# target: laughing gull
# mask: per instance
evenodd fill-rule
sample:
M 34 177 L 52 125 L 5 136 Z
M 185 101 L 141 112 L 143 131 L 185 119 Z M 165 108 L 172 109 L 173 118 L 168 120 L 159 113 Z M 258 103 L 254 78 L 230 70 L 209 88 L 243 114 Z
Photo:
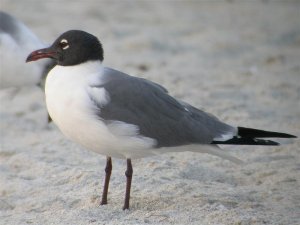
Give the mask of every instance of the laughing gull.
M 107 195 L 112 166 L 111 157 L 127 159 L 127 169 L 125 173 L 127 178 L 125 200 L 123 209 L 129 209 L 130 190 L 133 171 L 131 161 L 133 159 L 170 152 L 188 151 L 209 153 L 238 162 L 236 158 L 229 156 L 221 149 L 217 148 L 217 144 L 246 145 L 278 145 L 279 143 L 270 140 L 258 139 L 270 137 L 279 138 L 296 138 L 293 135 L 242 127 L 234 127 L 222 122 L 212 115 L 198 109 L 184 102 L 171 97 L 165 88 L 148 80 L 131 76 L 122 72 L 103 66 L 103 51 L 101 43 L 95 36 L 80 30 L 70 30 L 58 37 L 50 47 L 34 51 L 27 58 L 27 62 L 38 60 L 44 58 L 52 58 L 56 60 L 57 64 L 49 73 L 46 79 L 45 93 L 48 111 L 54 122 L 67 137 L 92 151 L 107 156 L 104 185 L 101 204 L 107 204 Z
M 0 11 L 0 62 L 1 66 L 0 77 L 0 89 L 14 88 L 18 88 L 26 86 L 40 85 L 42 81 L 45 76 L 53 66 L 54 61 L 49 59 L 40 62 L 35 64 L 24 64 L 24 59 L 28 54 L 30 52 L 36 49 L 46 47 L 46 45 L 22 22 L 11 15 L 7 13 Z

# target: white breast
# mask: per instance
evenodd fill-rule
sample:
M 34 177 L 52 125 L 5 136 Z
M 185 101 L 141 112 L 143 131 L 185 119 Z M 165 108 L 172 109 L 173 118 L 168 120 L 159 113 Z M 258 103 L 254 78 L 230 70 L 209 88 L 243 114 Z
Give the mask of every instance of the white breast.
M 104 155 L 120 158 L 129 158 L 144 157 L 150 153 L 149 149 L 155 144 L 155 140 L 138 135 L 138 128 L 134 125 L 128 124 L 121 122 L 115 122 L 107 126 L 95 112 L 101 110 L 95 105 L 90 96 L 94 97 L 100 105 L 105 105 L 110 101 L 108 92 L 103 88 L 92 87 L 96 85 L 101 85 L 104 70 L 102 66 L 99 62 L 90 62 L 74 66 L 56 66 L 50 72 L 47 77 L 45 89 L 46 95 L 46 102 L 49 114 L 55 123 L 66 136 L 76 142 L 91 150 Z

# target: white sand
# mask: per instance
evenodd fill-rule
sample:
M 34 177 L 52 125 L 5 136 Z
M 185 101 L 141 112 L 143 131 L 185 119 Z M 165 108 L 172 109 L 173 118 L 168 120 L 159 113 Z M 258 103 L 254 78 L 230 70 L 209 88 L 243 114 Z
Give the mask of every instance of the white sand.
M 12 99 L 2 94 L 0 116 L 1 144 L 0 155 L 0 224 L 6 225 L 25 224 L 107 224 L 248 224 L 300 224 L 300 140 L 282 140 L 284 145 L 277 147 L 226 147 L 225 150 L 245 161 L 245 165 L 236 165 L 216 157 L 204 154 L 188 153 L 170 154 L 133 161 L 134 173 L 130 211 L 122 211 L 125 186 L 125 161 L 114 160 L 109 196 L 109 205 L 98 207 L 104 175 L 105 157 L 85 150 L 66 139 L 54 125 L 46 126 L 46 112 L 43 93 L 37 88 L 29 88 L 20 92 Z M 60 34 L 69 29 L 82 29 L 97 35 L 105 46 L 105 65 L 125 71 L 131 74 L 148 78 L 165 86 L 175 96 L 205 109 L 231 124 L 268 129 L 300 135 L 300 3 L 296 1 L 283 2 L 263 1 L 250 2 L 226 1 L 203 2 L 197 1 L 183 3 L 169 1 L 137 2 L 113 1 L 41 1 L 35 0 L 23 1 L 1 0 L 0 9 L 15 15 L 26 23 L 43 40 L 50 43 Z

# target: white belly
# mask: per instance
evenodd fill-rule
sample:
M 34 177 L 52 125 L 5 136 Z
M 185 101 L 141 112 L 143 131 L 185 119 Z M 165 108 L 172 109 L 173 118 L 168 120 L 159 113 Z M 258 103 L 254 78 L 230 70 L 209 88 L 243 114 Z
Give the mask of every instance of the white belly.
M 71 66 L 67 67 L 57 66 L 51 70 L 47 77 L 45 90 L 46 94 L 46 102 L 49 114 L 54 122 L 60 129 L 64 135 L 88 149 L 103 155 L 120 158 L 138 158 L 153 155 L 151 149 L 155 142 L 154 140 L 149 138 L 138 135 L 138 130 L 136 126 L 118 121 L 108 124 L 104 123 L 102 119 L 95 113 L 99 110 L 90 98 L 89 94 L 95 95 L 95 97 L 105 105 L 109 101 L 109 97 L 104 88 L 93 88 L 89 86 L 94 82 L 101 82 L 101 74 L 103 70 L 99 66 L 95 65 L 95 74 L 91 70 L 91 65 L 88 66 L 80 65 L 78 66 Z M 74 69 L 80 69 L 76 74 Z

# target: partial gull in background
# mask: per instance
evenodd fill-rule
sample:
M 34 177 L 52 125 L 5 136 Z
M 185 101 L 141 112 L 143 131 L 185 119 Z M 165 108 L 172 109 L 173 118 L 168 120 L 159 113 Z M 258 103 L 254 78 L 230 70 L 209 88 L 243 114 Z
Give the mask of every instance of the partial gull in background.
M 27 55 L 35 49 L 42 48 L 46 46 L 25 24 L 8 13 L 0 11 L 0 89 L 15 88 L 19 88 L 29 86 L 39 85 L 43 86 L 43 81 L 48 72 L 54 65 L 54 61 L 50 59 L 44 60 L 34 64 L 29 64 L 23 63 Z

